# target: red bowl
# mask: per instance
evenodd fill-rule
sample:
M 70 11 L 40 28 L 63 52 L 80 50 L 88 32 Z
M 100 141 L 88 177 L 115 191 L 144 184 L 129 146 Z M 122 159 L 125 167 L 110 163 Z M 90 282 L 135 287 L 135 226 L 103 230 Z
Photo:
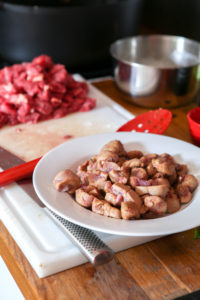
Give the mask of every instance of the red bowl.
M 188 112 L 187 117 L 190 132 L 193 142 L 198 146 L 200 146 L 200 107 L 196 107 Z

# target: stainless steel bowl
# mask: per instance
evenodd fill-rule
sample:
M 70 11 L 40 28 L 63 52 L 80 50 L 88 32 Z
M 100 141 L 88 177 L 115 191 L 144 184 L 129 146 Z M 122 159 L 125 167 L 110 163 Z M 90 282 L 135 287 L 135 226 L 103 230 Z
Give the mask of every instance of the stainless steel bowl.
M 114 42 L 110 48 L 110 53 L 114 60 L 114 79 L 118 88 L 127 94 L 126 100 L 143 107 L 155 108 L 159 107 L 168 108 L 176 107 L 190 103 L 196 96 L 199 90 L 200 72 L 200 43 L 183 37 L 160 35 L 148 35 L 146 36 L 139 36 L 121 39 Z

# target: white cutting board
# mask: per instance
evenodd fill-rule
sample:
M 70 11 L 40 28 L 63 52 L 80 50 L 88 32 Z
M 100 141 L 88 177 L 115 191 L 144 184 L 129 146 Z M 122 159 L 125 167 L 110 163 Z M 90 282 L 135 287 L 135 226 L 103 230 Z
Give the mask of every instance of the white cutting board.
M 5 188 L 0 189 L 0 218 L 28 260 L 39 277 L 42 278 L 87 262 L 87 258 L 81 253 L 77 247 L 72 244 L 68 237 L 66 232 L 56 224 L 45 208 L 39 207 L 15 182 Z M 65 135 L 72 135 L 75 137 L 106 132 L 113 132 L 125 122 L 134 116 L 91 85 L 89 85 L 90 93 L 90 97 L 97 99 L 97 106 L 94 110 L 83 113 L 76 113 L 57 120 L 51 120 L 32 125 L 19 125 L 12 127 L 3 128 L 0 132 L 0 145 L 25 160 L 30 160 L 44 154 L 55 146 L 66 141 Z M 150 241 L 159 237 L 127 237 L 100 233 L 96 232 L 98 236 L 116 252 Z M 81 80 L 83 79 L 77 76 Z
M 16 126 L 7 126 L 0 129 L 0 146 L 10 151 L 22 159 L 28 161 L 43 155 L 54 147 L 67 140 L 69 136 L 77 137 L 95 134 L 115 131 L 126 121 L 135 117 L 129 112 L 106 96 L 89 83 L 89 96 L 96 99 L 96 108 L 87 112 L 80 112 L 71 114 L 59 119 L 54 119 L 34 124 L 20 124 Z M 74 77 L 78 80 L 83 80 L 78 74 Z

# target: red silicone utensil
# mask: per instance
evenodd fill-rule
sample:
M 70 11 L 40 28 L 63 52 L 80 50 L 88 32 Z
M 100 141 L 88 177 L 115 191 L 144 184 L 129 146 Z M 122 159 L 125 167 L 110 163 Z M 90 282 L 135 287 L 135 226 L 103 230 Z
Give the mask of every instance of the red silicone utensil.
M 159 110 L 154 110 L 141 114 L 133 119 L 129 121 L 118 129 L 117 132 L 122 131 L 129 131 L 144 132 L 162 134 L 167 128 L 171 122 L 172 114 L 169 110 L 163 109 L 157 109 Z M 28 177 L 32 175 L 34 169 L 40 158 L 38 158 L 33 160 L 19 165 L 1 172 L 0 173 L 0 187 L 11 183 Z
M 165 132 L 165 131 L 168 127 L 170 123 L 172 118 L 172 112 L 166 109 L 158 109 L 156 110 L 152 110 L 137 116 L 133 119 L 129 121 L 125 124 L 120 127 L 117 131 L 130 131 L 143 132 L 161 134 Z

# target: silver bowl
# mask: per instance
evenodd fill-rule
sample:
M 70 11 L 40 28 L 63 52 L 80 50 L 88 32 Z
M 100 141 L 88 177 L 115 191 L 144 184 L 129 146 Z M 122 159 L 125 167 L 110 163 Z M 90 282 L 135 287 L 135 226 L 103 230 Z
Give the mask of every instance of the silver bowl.
M 200 43 L 183 37 L 163 35 L 148 35 L 144 36 L 139 36 L 121 39 L 116 41 L 111 45 L 110 50 L 111 55 L 114 61 L 114 79 L 119 89 L 127 94 L 126 100 L 143 107 L 156 108 L 160 107 L 169 108 L 181 106 L 189 103 L 194 100 L 198 93 L 200 77 Z

